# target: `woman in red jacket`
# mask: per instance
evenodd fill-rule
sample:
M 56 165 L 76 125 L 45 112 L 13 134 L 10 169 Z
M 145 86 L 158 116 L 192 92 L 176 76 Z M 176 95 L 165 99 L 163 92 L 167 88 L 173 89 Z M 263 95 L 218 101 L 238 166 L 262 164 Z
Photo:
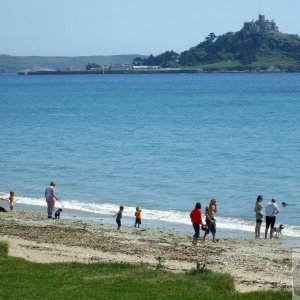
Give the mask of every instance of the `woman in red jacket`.
M 202 222 L 201 204 L 200 202 L 197 202 L 194 209 L 191 211 L 190 216 L 193 227 L 195 231 L 192 244 L 195 246 L 197 243 L 199 239 L 200 235 L 200 225 L 204 224 Z

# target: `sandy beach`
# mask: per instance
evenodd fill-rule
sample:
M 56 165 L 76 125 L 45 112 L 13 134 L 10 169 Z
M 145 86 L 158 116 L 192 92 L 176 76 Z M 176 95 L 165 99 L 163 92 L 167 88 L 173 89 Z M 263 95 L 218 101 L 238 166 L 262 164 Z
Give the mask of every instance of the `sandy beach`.
M 197 262 L 212 270 L 231 274 L 235 279 L 237 290 L 243 292 L 266 289 L 292 289 L 292 251 L 300 252 L 300 248 L 292 248 L 281 243 L 280 239 L 268 240 L 259 240 L 239 238 L 220 238 L 219 243 L 213 243 L 209 236 L 205 244 L 199 243 L 195 248 L 191 244 L 193 231 L 191 227 L 191 234 L 150 228 L 138 228 L 122 226 L 120 231 L 116 231 L 116 226 L 92 222 L 87 222 L 76 219 L 63 219 L 57 220 L 47 219 L 45 213 L 37 212 L 26 212 L 15 211 L 0 214 L 0 241 L 9 242 L 9 256 L 20 257 L 30 261 L 39 263 L 62 262 L 69 262 L 73 261 L 83 263 L 110 262 L 120 262 L 136 264 L 142 263 L 155 268 L 158 263 L 157 257 L 161 257 L 163 267 L 167 270 L 179 272 L 191 270 L 196 267 Z

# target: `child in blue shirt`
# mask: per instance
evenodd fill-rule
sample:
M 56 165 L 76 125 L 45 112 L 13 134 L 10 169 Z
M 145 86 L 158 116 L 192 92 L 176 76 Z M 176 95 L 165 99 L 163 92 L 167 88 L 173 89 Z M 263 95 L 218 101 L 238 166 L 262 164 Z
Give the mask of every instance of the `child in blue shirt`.
M 121 226 L 122 213 L 124 209 L 124 206 L 120 206 L 120 207 L 119 211 L 115 214 L 112 216 L 115 217 L 116 215 L 116 222 L 118 226 L 117 229 L 119 230 Z

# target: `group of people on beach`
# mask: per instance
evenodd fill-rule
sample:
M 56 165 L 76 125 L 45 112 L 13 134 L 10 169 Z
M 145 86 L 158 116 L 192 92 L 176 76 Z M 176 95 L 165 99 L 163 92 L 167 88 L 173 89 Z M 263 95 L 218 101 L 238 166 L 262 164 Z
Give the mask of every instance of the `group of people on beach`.
M 191 211 L 190 216 L 191 221 L 195 232 L 193 237 L 193 241 L 192 243 L 195 247 L 200 237 L 200 226 L 201 224 L 201 229 L 205 231 L 202 242 L 205 242 L 206 237 L 211 231 L 212 235 L 212 240 L 213 242 L 217 242 L 216 235 L 216 222 L 215 215 L 217 212 L 217 208 L 216 199 L 211 199 L 208 205 L 206 206 L 205 211 L 205 223 L 203 223 L 202 218 L 201 203 L 199 202 L 196 203 L 195 208 Z
M 205 208 L 205 224 L 202 220 L 201 202 L 197 202 L 194 209 L 190 212 L 190 217 L 194 230 L 193 242 L 192 243 L 195 247 L 200 237 L 200 228 L 205 232 L 202 240 L 204 243 L 207 236 L 211 231 L 212 235 L 212 241 L 217 243 L 216 234 L 216 222 L 215 215 L 217 212 L 217 208 L 216 199 L 211 199 L 209 203 Z M 274 234 L 274 228 L 276 221 L 276 217 L 279 212 L 278 206 L 276 203 L 276 198 L 272 198 L 265 208 L 265 220 L 266 224 L 265 231 L 265 239 L 267 239 L 269 229 L 270 227 L 270 239 L 272 239 Z M 47 205 L 47 210 L 48 218 L 51 219 L 55 208 L 55 201 L 59 200 L 56 195 L 55 188 L 55 184 L 52 180 L 49 185 L 45 190 L 45 197 Z M 260 238 L 261 232 L 261 224 L 262 224 L 264 215 L 262 201 L 263 203 L 263 195 L 258 195 L 255 205 L 254 211 L 256 216 L 255 238 Z M 8 201 L 11 212 L 14 208 L 15 196 L 15 192 L 11 191 L 8 198 L 0 198 L 0 200 Z M 112 216 L 116 217 L 117 229 L 121 229 L 121 222 L 124 206 L 120 206 L 119 211 Z M 141 209 L 136 206 L 134 227 L 140 227 L 141 223 Z M 0 205 L 0 212 L 7 212 L 7 210 Z M 282 206 L 288 205 L 287 203 L 283 202 Z
M 118 212 L 113 215 L 113 217 L 116 217 L 117 229 L 119 230 L 121 227 L 121 221 L 124 208 L 125 207 L 121 205 Z M 142 210 L 138 207 L 136 207 L 135 216 L 135 222 L 134 227 L 138 227 L 139 228 L 141 224 L 141 214 Z
M 205 209 L 205 224 L 202 220 L 201 202 L 197 202 L 194 209 L 190 212 L 190 217 L 194 230 L 193 242 L 191 243 L 195 246 L 200 238 L 200 228 L 205 231 L 202 241 L 205 242 L 206 237 L 211 231 L 212 235 L 212 241 L 217 243 L 216 234 L 216 222 L 215 215 L 217 212 L 216 199 L 212 199 Z M 270 239 L 272 239 L 274 234 L 274 229 L 276 221 L 276 217 L 279 212 L 278 204 L 277 206 L 276 202 L 276 198 L 272 198 L 270 202 L 266 205 L 265 210 L 265 219 L 266 223 L 265 234 L 265 240 L 268 236 L 269 227 L 270 229 Z M 264 217 L 262 201 L 264 196 L 260 195 L 257 198 L 254 210 L 256 215 L 255 238 L 260 238 L 261 225 Z M 288 205 L 284 201 L 282 204 L 283 206 Z
M 55 184 L 52 180 L 49 185 L 50 186 L 45 189 L 45 197 L 47 205 L 47 208 L 48 218 L 52 218 L 52 216 L 55 206 L 55 200 L 59 200 L 56 195 L 55 190 Z M 10 191 L 10 194 L 8 198 L 0 198 L 0 200 L 7 201 L 9 202 L 10 211 L 13 211 L 14 209 L 15 198 L 16 194 L 14 191 Z M 4 207 L 0 206 L 0 212 L 7 212 L 7 211 Z
M 266 205 L 265 210 L 265 215 L 266 213 L 265 219 L 266 223 L 265 234 L 265 239 L 267 239 L 269 229 L 270 227 L 270 239 L 274 238 L 273 237 L 275 224 L 276 222 L 276 217 L 279 212 L 279 209 L 277 204 L 276 203 L 276 198 L 272 198 L 270 202 Z M 255 206 L 254 211 L 256 215 L 255 237 L 255 238 L 259 239 L 260 237 L 261 226 L 263 219 L 264 216 L 263 211 L 263 204 L 262 206 L 263 197 L 262 195 L 258 195 Z
M 54 210 L 55 206 L 55 202 L 56 200 L 61 201 L 57 198 L 55 190 L 55 184 L 52 180 L 49 185 L 50 186 L 45 189 L 45 197 L 47 205 L 47 210 L 49 220 L 50 219 L 54 218 L 52 217 Z M 119 230 L 121 227 L 121 221 L 124 208 L 124 206 L 120 206 L 119 211 L 112 216 L 116 217 L 117 229 Z M 140 227 L 141 223 L 141 209 L 138 207 L 136 207 L 135 216 L 135 222 L 134 226 L 136 227 Z

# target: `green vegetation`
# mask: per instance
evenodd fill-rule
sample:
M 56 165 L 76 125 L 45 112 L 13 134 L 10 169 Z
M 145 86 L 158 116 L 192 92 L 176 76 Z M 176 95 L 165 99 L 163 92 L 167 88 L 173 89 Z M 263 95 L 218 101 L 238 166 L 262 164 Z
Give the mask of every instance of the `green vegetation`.
M 151 66 L 158 65 L 165 68 L 168 67 L 174 67 L 178 66 L 178 62 L 179 54 L 178 54 L 173 51 L 165 51 L 167 52 L 161 54 L 157 56 L 150 55 L 149 57 L 145 58 L 138 57 L 133 60 L 133 64 L 136 65 L 147 65 Z
M 155 270 L 140 266 L 133 266 L 122 264 L 80 264 L 76 263 L 36 264 L 20 259 L 7 256 L 7 246 L 0 243 L 0 274 L 1 278 L 0 299 L 124 299 L 221 299 L 291 299 L 291 292 L 283 291 L 276 292 L 272 291 L 242 294 L 235 292 L 233 279 L 228 275 L 211 272 L 197 263 L 195 270 L 187 273 L 172 273 L 163 270 L 163 261 L 159 259 L 160 267 Z
M 101 65 L 99 65 L 95 63 L 88 63 L 85 68 L 86 70 L 90 70 L 94 69 L 101 68 Z
M 202 69 L 205 71 L 241 71 L 245 70 L 249 71 L 266 70 L 272 66 L 271 70 L 284 71 L 300 71 L 300 39 L 298 35 L 280 33 L 279 31 L 271 30 L 256 32 L 247 26 L 235 33 L 231 32 L 218 36 L 211 32 L 202 43 L 179 54 L 172 51 L 168 51 L 157 56 L 150 55 L 148 58 L 137 58 L 133 60 L 133 64 L 140 65 L 158 65 L 164 67 L 192 67 Z

